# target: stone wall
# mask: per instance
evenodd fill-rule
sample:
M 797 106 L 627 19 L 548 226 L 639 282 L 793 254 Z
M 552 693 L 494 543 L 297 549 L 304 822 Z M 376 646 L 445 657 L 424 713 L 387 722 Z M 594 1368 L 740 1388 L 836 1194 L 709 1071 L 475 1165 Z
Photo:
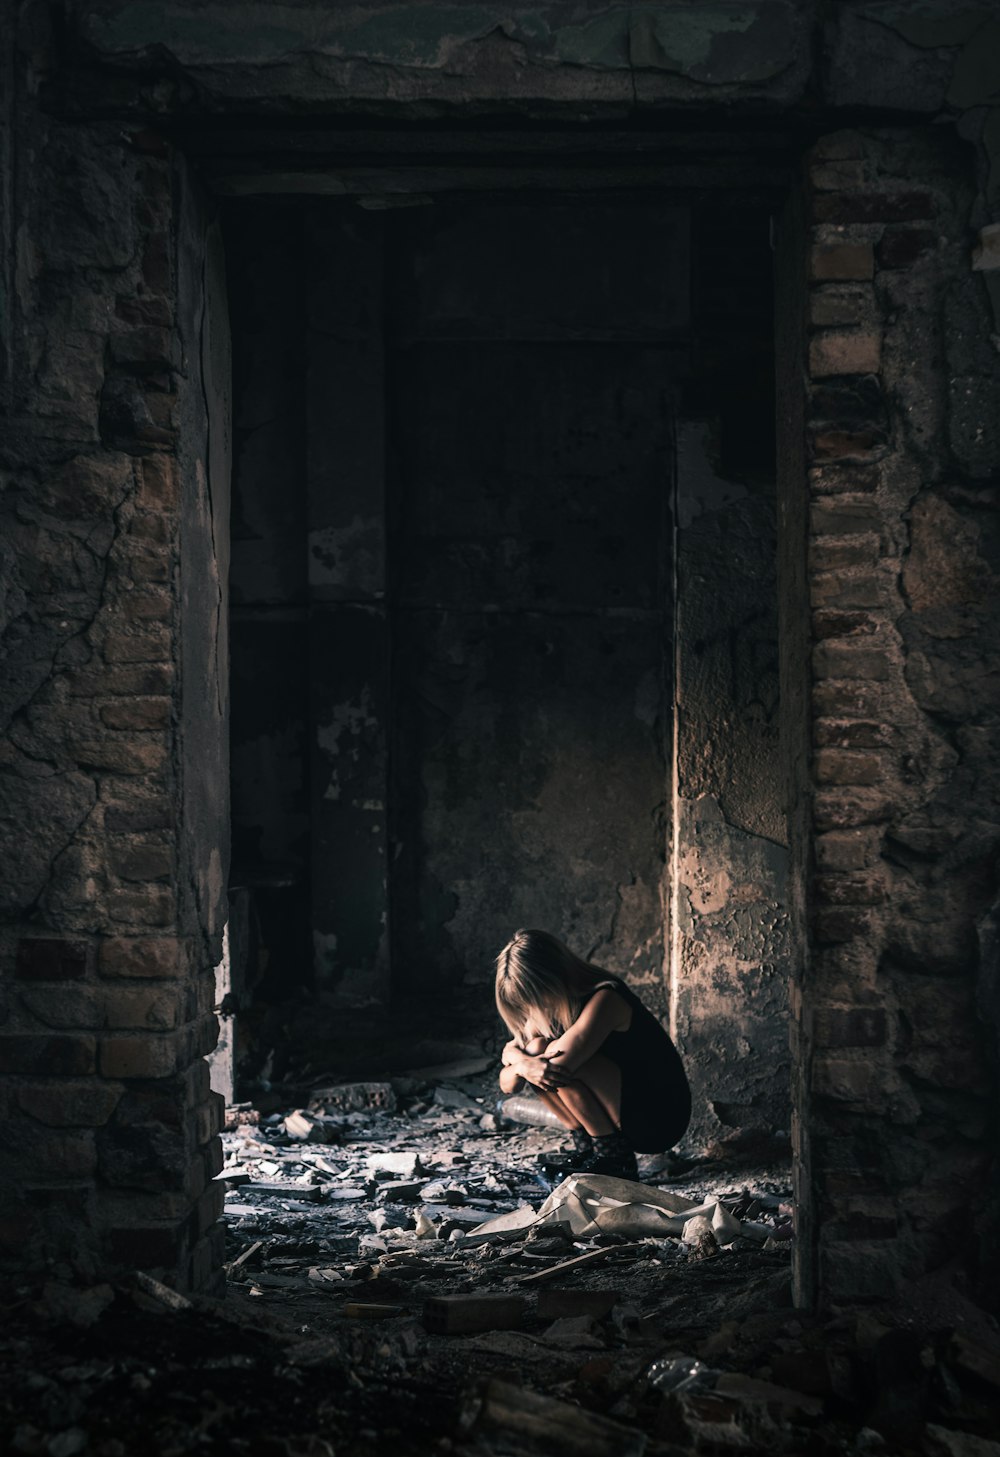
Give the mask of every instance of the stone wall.
M 891 1296 L 916 1276 L 962 1256 L 994 1290 L 996 1069 L 996 964 L 980 954 L 980 933 L 995 906 L 1000 818 L 995 747 L 999 711 L 996 471 L 1000 460 L 996 405 L 1000 366 L 983 280 L 970 267 L 977 222 L 972 152 L 940 128 L 836 133 L 822 140 L 810 154 L 806 202 L 808 262 L 807 332 L 808 560 L 812 647 L 810 960 L 795 998 L 809 1140 L 807 1195 L 817 1210 L 819 1287 L 827 1297 Z
M 204 447 L 211 368 L 205 358 L 205 221 L 181 163 L 151 134 L 109 126 L 67 127 L 37 111 L 33 98 L 47 59 L 45 34 L 21 34 L 8 145 L 13 164 L 6 237 L 15 244 L 6 323 L 2 510 L 4 730 L 0 784 L 3 1000 L 0 1034 L 5 1254 L 22 1262 L 61 1256 L 84 1275 L 116 1266 L 154 1268 L 182 1287 L 210 1283 L 219 1262 L 219 1115 L 203 1057 L 214 1041 L 212 965 L 221 939 L 220 899 L 225 877 L 224 798 L 191 782 L 197 752 L 218 755 L 219 672 L 213 647 L 221 619 L 211 532 L 181 550 L 192 523 L 209 521 L 208 486 L 225 498 L 225 452 Z

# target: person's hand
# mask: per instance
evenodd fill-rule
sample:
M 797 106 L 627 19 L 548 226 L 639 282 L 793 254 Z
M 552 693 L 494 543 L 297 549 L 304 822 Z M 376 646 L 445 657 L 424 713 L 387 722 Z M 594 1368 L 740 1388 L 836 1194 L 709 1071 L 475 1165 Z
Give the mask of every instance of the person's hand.
M 519 1076 L 542 1091 L 555 1091 L 566 1086 L 573 1080 L 571 1075 L 543 1055 L 534 1056 L 525 1054 L 514 1065 Z

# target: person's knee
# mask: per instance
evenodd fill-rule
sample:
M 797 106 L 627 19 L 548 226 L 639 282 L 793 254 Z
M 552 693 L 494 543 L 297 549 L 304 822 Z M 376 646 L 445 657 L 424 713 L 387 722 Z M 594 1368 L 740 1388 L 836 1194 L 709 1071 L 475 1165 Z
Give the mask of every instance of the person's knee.
M 545 1051 L 549 1043 L 549 1039 L 542 1036 L 537 1036 L 526 1043 L 524 1047 L 525 1053 L 535 1056 L 539 1055 Z

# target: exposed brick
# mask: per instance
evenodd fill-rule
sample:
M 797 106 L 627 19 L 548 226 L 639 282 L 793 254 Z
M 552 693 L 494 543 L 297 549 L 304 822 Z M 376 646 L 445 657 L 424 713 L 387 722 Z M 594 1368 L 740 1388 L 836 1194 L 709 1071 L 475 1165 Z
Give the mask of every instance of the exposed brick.
M 96 1171 L 97 1161 L 93 1130 L 66 1132 L 36 1128 L 32 1133 L 30 1155 L 30 1175 L 33 1180 L 81 1180 L 90 1178 Z
M 108 854 L 108 862 L 114 874 L 123 879 L 142 882 L 171 878 L 174 871 L 174 850 L 169 845 L 133 843 L 125 846 L 111 848 Z
M 174 527 L 172 518 L 160 512 L 145 510 L 135 511 L 129 525 L 129 536 L 136 541 L 155 546 L 167 546 L 171 543 Z M 159 559 L 165 561 L 169 560 L 165 552 Z M 133 565 L 133 577 L 136 572 Z
M 108 805 L 104 814 L 104 829 L 113 832 L 137 832 L 172 829 L 175 823 L 175 814 L 172 802 L 164 797 L 137 799 L 133 803 Z
M 876 681 L 887 681 L 891 675 L 891 665 L 886 652 L 864 646 L 852 639 L 842 640 L 829 640 L 815 645 L 812 654 L 813 673 L 816 678 L 855 678 Z
M 46 1125 L 56 1127 L 99 1127 L 106 1123 L 116 1108 L 122 1093 L 121 1085 L 92 1079 L 88 1081 L 55 1083 L 51 1081 L 18 1085 L 15 1091 L 16 1101 L 23 1111 Z
M 873 317 L 875 305 L 873 290 L 869 285 L 830 284 L 812 289 L 809 296 L 809 321 L 815 327 L 859 326 L 869 322 Z
M 195 1030 L 195 1041 L 192 1055 L 198 1057 L 207 1057 L 215 1048 L 218 1042 L 219 1026 L 218 1019 L 214 1015 L 200 1020 Z
M 211 1179 L 216 1177 L 222 1171 L 225 1158 L 221 1140 L 213 1135 L 212 1140 L 203 1147 L 202 1152 L 207 1178 Z
M 809 487 L 813 496 L 825 496 L 842 493 L 870 494 L 876 491 L 880 483 L 879 466 L 870 464 L 838 464 L 831 463 L 812 466 L 809 471 Z
M 139 1227 L 131 1226 L 109 1230 L 108 1241 L 112 1258 L 129 1269 L 154 1270 L 167 1270 L 174 1266 L 184 1245 L 182 1231 L 173 1224 Z
M 211 1079 L 210 1070 L 206 1062 L 198 1060 L 190 1065 L 185 1074 L 185 1101 L 187 1106 L 193 1107 L 206 1101 L 211 1093 Z
M 871 906 L 883 903 L 886 899 L 886 888 L 883 880 L 875 875 L 825 874 L 814 877 L 813 884 L 814 899 L 821 906 Z
M 818 573 L 811 576 L 809 584 L 811 604 L 815 607 L 835 606 L 849 608 L 874 608 L 882 605 L 886 594 L 886 583 L 882 577 L 868 572 L 846 577 L 839 572 L 831 572 L 827 574 Z
M 870 533 L 879 529 L 882 522 L 881 513 L 874 502 L 866 498 L 854 498 L 843 494 L 814 501 L 811 505 L 809 516 L 811 533 L 816 536 Z
M 873 374 L 879 372 L 881 356 L 881 340 L 878 334 L 869 330 L 828 330 L 814 337 L 809 343 L 809 372 L 815 378 L 834 376 Z
M 35 1019 L 47 1027 L 62 1029 L 87 1029 L 101 1026 L 101 1012 L 97 990 L 89 985 L 48 983 L 23 985 L 20 1000 L 23 1008 Z
M 831 748 L 852 749 L 876 748 L 888 746 L 893 740 L 896 732 L 891 725 L 875 721 L 831 719 L 816 719 L 813 723 L 813 744 Z
M 817 783 L 833 785 L 868 786 L 878 784 L 884 776 L 883 762 L 878 755 L 854 750 L 843 750 L 835 748 L 818 748 L 813 755 L 814 776 Z
M 102 770 L 109 770 L 119 774 L 140 776 L 160 774 L 169 765 L 169 753 L 163 735 L 158 733 L 157 739 L 117 737 L 109 736 L 103 739 L 69 741 L 68 745 L 81 767 Z
M 173 367 L 175 350 L 172 330 L 151 325 L 140 325 L 111 335 L 109 341 L 110 355 L 115 364 L 140 372 L 163 367 Z
M 876 790 L 860 788 L 855 789 L 832 788 L 816 790 L 813 802 L 813 815 L 815 827 L 822 831 L 883 823 L 892 817 L 894 806 L 888 796 Z
M 809 544 L 809 562 L 810 570 L 817 573 L 842 571 L 853 568 L 875 568 L 879 559 L 879 538 L 870 534 L 838 537 L 813 538 Z
M 871 1057 L 858 1060 L 826 1056 L 817 1051 L 813 1060 L 811 1086 L 814 1094 L 840 1101 L 884 1104 L 885 1088 L 885 1070 Z
M 221 1218 L 224 1210 L 225 1191 L 221 1184 L 209 1183 L 199 1198 L 192 1223 L 196 1237 L 201 1237 Z
M 85 1075 L 94 1072 L 96 1064 L 96 1039 L 92 1036 L 0 1035 L 0 1072 L 30 1075 L 34 1074 L 54 1077 Z
M 813 926 L 816 940 L 821 943 L 833 944 L 847 942 L 868 936 L 871 931 L 871 916 L 867 910 L 858 910 L 851 907 L 821 907 L 814 913 Z
M 152 978 L 170 979 L 186 976 L 188 968 L 187 943 L 178 937 L 161 937 L 138 936 L 106 938 L 100 945 L 99 968 L 102 975 L 107 977 Z
M 144 458 L 141 467 L 141 478 L 137 501 L 142 508 L 172 512 L 177 509 L 179 502 L 179 481 L 177 461 L 172 455 L 156 454 Z
M 815 461 L 830 461 L 850 459 L 863 461 L 883 452 L 886 441 L 883 431 L 873 428 L 853 431 L 841 430 L 820 430 L 813 433 L 810 438 L 812 456 Z
M 104 699 L 114 695 L 122 697 L 141 696 L 161 696 L 171 692 L 175 677 L 173 665 L 169 663 L 156 664 L 124 665 L 104 669 L 100 672 L 82 672 L 72 675 L 69 681 L 70 692 L 78 696 Z
M 862 160 L 832 159 L 814 163 L 810 168 L 810 180 L 816 191 L 836 191 L 859 188 L 865 183 L 866 170 Z
M 89 958 L 89 943 L 55 938 L 22 938 L 17 943 L 15 975 L 18 979 L 37 981 L 60 981 L 81 979 L 86 976 Z
M 170 699 L 166 697 L 151 697 L 147 698 L 134 698 L 106 704 L 100 708 L 100 716 L 105 725 L 112 729 L 127 730 L 145 730 L 165 728 L 169 724 L 171 707 Z
M 130 562 L 130 569 L 133 580 L 138 583 L 151 583 L 169 582 L 172 573 L 173 567 L 172 561 L 166 556 L 147 554 L 133 556 Z
M 154 984 L 138 987 L 107 988 L 104 995 L 104 1025 L 112 1029 L 169 1030 L 175 1027 L 180 1020 L 181 988 L 175 986 L 165 987 Z
M 212 1093 L 207 1101 L 195 1110 L 195 1137 L 197 1145 L 202 1146 L 219 1133 L 222 1127 L 225 1111 L 225 1101 L 220 1093 Z
M 926 253 L 937 246 L 938 236 L 935 232 L 926 229 L 888 228 L 876 248 L 877 267 L 881 270 L 899 270 L 909 268 Z
M 100 1070 L 104 1077 L 128 1079 L 155 1079 L 168 1077 L 176 1070 L 178 1059 L 178 1044 L 175 1036 L 150 1034 L 146 1036 L 109 1036 L 102 1038 L 100 1050 Z
M 843 243 L 814 245 L 810 253 L 810 276 L 814 281 L 831 280 L 869 280 L 873 278 L 875 269 L 874 249 L 870 243 Z
M 129 295 L 117 297 L 115 301 L 115 315 L 125 322 L 135 325 L 150 325 L 168 327 L 173 323 L 173 316 L 169 305 L 165 299 L 149 296 L 138 297 Z
M 878 831 L 856 828 L 848 830 L 830 831 L 816 836 L 814 846 L 817 864 L 823 871 L 846 871 L 863 869 L 878 862 L 880 839 Z
M 858 132 L 845 129 L 819 138 L 815 143 L 810 154 L 811 160 L 829 160 L 860 159 L 865 156 L 864 140 Z
M 110 662 L 150 662 L 169 661 L 173 646 L 173 635 L 169 628 L 157 625 L 124 631 L 111 632 L 106 636 L 103 648 L 104 658 Z
M 813 201 L 812 215 L 815 223 L 854 224 L 888 224 L 931 219 L 937 214 L 937 203 L 929 193 L 919 191 L 881 192 L 867 193 L 856 191 L 817 195 Z
M 119 890 L 110 893 L 107 898 L 108 914 L 116 922 L 156 926 L 168 926 L 176 919 L 176 898 L 172 887 L 157 884 L 140 889 Z
M 868 613 L 845 611 L 834 609 L 819 609 L 812 613 L 812 630 L 814 638 L 819 641 L 835 638 L 857 637 L 865 638 L 873 636 L 878 630 L 879 626 L 878 620 Z
M 871 1047 L 885 1045 L 888 1035 L 888 1021 L 884 1008 L 864 1008 L 854 1007 L 844 1008 L 819 1006 L 814 1013 L 814 1034 L 817 1045 L 823 1047 Z

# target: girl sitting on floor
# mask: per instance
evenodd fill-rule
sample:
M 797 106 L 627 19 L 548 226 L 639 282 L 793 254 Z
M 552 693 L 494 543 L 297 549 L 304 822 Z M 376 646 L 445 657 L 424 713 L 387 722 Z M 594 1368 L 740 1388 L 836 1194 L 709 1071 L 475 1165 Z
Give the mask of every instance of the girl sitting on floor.
M 498 1010 L 512 1036 L 503 1049 L 500 1087 L 504 1093 L 513 1093 L 523 1080 L 531 1084 L 572 1135 L 575 1170 L 636 1179 L 636 1152 L 660 1153 L 670 1149 L 684 1135 L 690 1119 L 691 1095 L 681 1059 L 666 1031 L 623 981 L 580 959 L 554 936 L 544 930 L 518 930 L 497 959 L 496 998 Z

